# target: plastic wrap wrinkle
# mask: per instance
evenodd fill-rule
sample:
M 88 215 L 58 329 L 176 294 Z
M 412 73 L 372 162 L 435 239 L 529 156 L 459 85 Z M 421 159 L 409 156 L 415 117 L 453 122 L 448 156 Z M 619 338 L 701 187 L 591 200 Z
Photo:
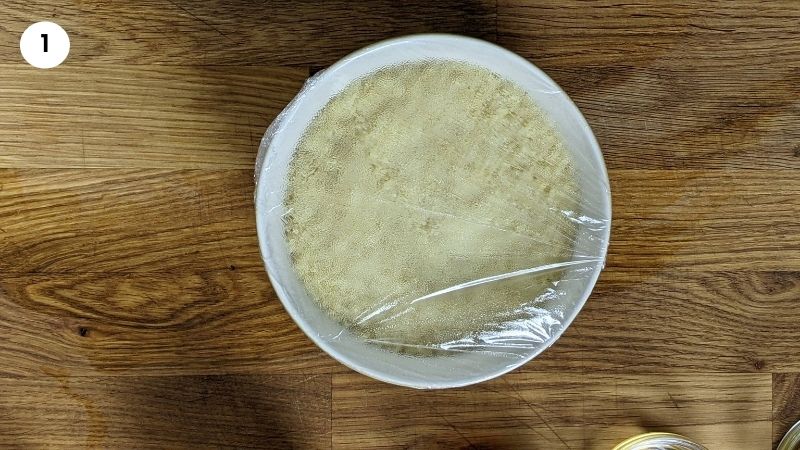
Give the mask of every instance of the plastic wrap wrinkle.
M 491 282 L 500 281 L 519 276 L 532 274 L 549 272 L 571 266 L 589 263 L 596 263 L 601 261 L 598 259 L 588 260 L 577 260 L 540 266 L 491 276 L 463 283 L 434 292 L 415 299 L 410 302 L 412 305 L 418 302 L 427 300 L 449 293 L 459 290 L 468 288 Z

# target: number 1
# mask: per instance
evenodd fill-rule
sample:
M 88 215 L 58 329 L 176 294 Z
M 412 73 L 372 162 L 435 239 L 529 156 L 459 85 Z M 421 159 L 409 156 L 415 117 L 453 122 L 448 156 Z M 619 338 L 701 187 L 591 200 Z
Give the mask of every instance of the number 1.
M 44 52 L 48 52 L 48 34 L 47 33 L 39 35 L 43 38 L 44 44 Z

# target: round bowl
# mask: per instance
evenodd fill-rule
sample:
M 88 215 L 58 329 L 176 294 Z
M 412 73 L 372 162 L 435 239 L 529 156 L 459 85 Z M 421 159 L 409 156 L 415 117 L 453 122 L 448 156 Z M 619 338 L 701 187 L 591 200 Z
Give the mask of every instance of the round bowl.
M 499 376 L 524 364 L 553 344 L 573 320 L 587 299 L 603 267 L 610 234 L 611 204 L 609 185 L 601 151 L 587 122 L 567 95 L 542 71 L 522 57 L 488 42 L 455 35 L 414 35 L 380 42 L 355 52 L 310 79 L 295 98 L 269 127 L 261 143 L 256 168 L 256 221 L 261 253 L 274 289 L 287 311 L 298 325 L 321 349 L 340 362 L 358 372 L 389 383 L 417 388 L 445 388 L 469 385 Z M 549 315 L 555 320 L 540 339 L 491 349 L 463 350 L 446 355 L 419 357 L 389 351 L 363 341 L 328 316 L 307 293 L 292 267 L 283 226 L 284 200 L 289 165 L 298 142 L 317 113 L 334 96 L 355 80 L 386 66 L 431 59 L 461 61 L 488 69 L 520 85 L 549 116 L 572 152 L 582 199 L 582 211 L 575 211 L 578 225 L 573 258 L 588 262 L 569 270 L 559 288 L 563 293 L 554 304 L 549 305 Z

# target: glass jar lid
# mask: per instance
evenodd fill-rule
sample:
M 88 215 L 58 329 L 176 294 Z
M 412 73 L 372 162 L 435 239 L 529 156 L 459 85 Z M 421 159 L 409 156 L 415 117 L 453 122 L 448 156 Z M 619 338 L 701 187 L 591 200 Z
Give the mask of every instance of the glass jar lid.
M 708 450 L 703 446 L 683 436 L 671 433 L 655 432 L 635 436 L 624 441 L 616 446 L 613 450 Z

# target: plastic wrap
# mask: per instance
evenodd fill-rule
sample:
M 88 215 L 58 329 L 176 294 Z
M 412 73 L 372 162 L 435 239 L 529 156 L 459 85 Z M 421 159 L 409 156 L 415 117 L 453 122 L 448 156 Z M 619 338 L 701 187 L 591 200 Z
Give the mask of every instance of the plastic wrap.
M 420 388 L 459 387 L 491 378 L 522 365 L 553 343 L 579 312 L 603 267 L 610 228 L 610 193 L 602 156 L 588 125 L 568 97 L 544 73 L 511 52 L 482 41 L 456 36 L 420 35 L 386 41 L 358 51 L 311 78 L 267 130 L 260 146 L 256 167 L 256 213 L 261 250 L 272 284 L 290 315 L 313 341 L 336 359 L 358 371 L 387 382 Z

